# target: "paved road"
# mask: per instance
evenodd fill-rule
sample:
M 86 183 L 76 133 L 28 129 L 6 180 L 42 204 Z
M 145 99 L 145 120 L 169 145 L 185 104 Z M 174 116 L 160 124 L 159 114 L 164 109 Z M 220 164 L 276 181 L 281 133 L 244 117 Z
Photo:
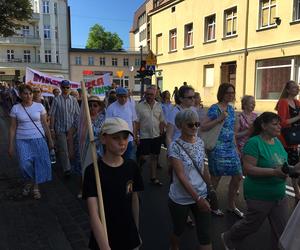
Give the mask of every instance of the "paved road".
M 43 198 L 39 201 L 35 201 L 29 198 L 25 198 L 20 195 L 21 185 L 16 159 L 9 160 L 6 153 L 7 147 L 7 138 L 6 133 L 8 124 L 6 118 L 0 112 L 0 150 L 1 154 L 0 161 L 0 250 L 64 250 L 74 249 L 79 250 L 87 249 L 89 230 L 88 218 L 85 203 L 76 198 L 79 180 L 74 175 L 68 180 L 61 179 L 59 170 L 54 171 L 54 181 L 42 186 Z M 159 176 L 165 185 L 161 187 L 152 186 L 148 181 L 148 169 L 142 169 L 145 183 L 145 190 L 141 195 L 141 234 L 143 241 L 142 250 L 168 250 L 168 239 L 172 227 L 167 205 L 169 180 L 163 151 L 160 161 L 164 169 L 158 170 Z M 258 232 L 246 239 L 242 246 L 237 250 L 269 250 L 269 226 L 266 221 Z M 227 214 L 222 218 L 213 217 L 213 250 L 223 250 L 220 240 L 220 233 L 226 230 L 237 220 L 234 216 Z M 196 238 L 194 229 L 187 227 L 181 241 L 181 250 L 196 250 Z M 220 203 L 222 208 L 226 209 L 226 197 L 229 178 L 224 178 L 219 186 Z M 240 194 L 238 205 L 241 209 L 245 209 L 245 204 Z M 293 201 L 290 197 L 290 211 L 292 211 Z

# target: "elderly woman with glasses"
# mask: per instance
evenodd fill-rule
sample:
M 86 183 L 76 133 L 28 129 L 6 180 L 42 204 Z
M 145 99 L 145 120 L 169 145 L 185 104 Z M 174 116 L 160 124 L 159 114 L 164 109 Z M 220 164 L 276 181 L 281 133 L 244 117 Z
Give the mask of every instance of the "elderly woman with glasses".
M 221 124 L 222 126 L 214 148 L 208 151 L 208 163 L 213 185 L 216 189 L 222 176 L 231 176 L 228 193 L 228 212 L 231 212 L 240 218 L 242 218 L 243 214 L 236 206 L 235 202 L 236 196 L 242 177 L 242 172 L 240 160 L 235 140 L 235 133 L 236 117 L 234 108 L 230 103 L 235 102 L 235 88 L 232 84 L 224 83 L 219 86 L 217 95 L 218 103 L 212 105 L 207 112 L 207 116 L 201 125 L 202 130 L 207 131 Z M 223 212 L 219 209 L 214 208 L 213 213 L 218 216 L 223 216 Z
M 198 129 L 200 126 L 198 114 L 195 111 L 188 109 L 178 112 L 175 118 L 176 125 L 181 131 L 180 137 L 171 143 L 168 154 L 173 168 L 173 181 L 170 186 L 169 195 L 169 207 L 173 224 L 173 233 L 171 236 L 171 250 L 179 250 L 179 238 L 184 230 L 189 211 L 191 210 L 194 216 L 197 230 L 197 235 L 199 243 L 199 249 L 204 250 L 208 250 L 212 249 L 211 242 L 211 223 L 210 206 L 207 200 L 207 184 L 210 185 L 210 175 L 204 164 L 204 160 L 205 154 L 203 141 L 197 136 Z

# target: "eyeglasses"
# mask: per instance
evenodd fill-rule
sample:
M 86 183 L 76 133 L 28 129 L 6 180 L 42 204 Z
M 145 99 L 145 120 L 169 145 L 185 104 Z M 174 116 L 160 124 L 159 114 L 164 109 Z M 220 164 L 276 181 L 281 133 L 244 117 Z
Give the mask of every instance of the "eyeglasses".
M 191 99 L 189 100 L 195 99 L 195 96 L 186 96 L 182 98 Z
M 89 103 L 89 107 L 92 108 L 90 107 L 96 108 L 100 106 L 96 103 Z
M 187 123 L 188 128 L 195 128 L 193 127 L 199 128 L 200 126 L 200 122 L 197 122 L 193 123 Z

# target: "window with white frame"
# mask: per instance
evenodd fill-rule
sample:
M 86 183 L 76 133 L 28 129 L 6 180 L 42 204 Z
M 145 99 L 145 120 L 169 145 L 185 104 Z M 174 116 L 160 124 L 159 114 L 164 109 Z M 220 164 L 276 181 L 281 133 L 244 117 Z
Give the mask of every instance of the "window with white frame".
M 56 63 L 59 64 L 60 63 L 59 56 L 59 51 L 56 51 Z
M 81 65 L 81 56 L 76 56 L 75 59 L 75 64 L 77 65 Z
M 237 31 L 237 7 L 235 7 L 224 11 L 224 37 L 229 37 L 235 35 L 236 35 Z
M 30 34 L 30 30 L 29 26 L 23 26 L 22 29 L 22 35 L 25 36 L 29 36 Z
M 106 62 L 105 57 L 100 57 L 100 66 L 105 66 L 106 64 Z
M 266 28 L 264 27 L 274 26 L 275 24 L 276 11 L 277 5 L 276 0 L 260 0 L 260 28 Z
M 186 48 L 189 47 L 193 46 L 193 23 L 191 23 L 184 26 L 186 27 L 184 27 L 185 33 L 185 46 Z
M 138 17 L 138 27 L 142 26 L 146 21 L 146 12 L 143 13 L 143 14 Z
M 299 21 L 300 19 L 300 0 L 294 0 L 293 15 L 293 21 Z
M 169 50 L 172 51 L 176 51 L 177 49 L 177 29 L 172 29 L 174 30 L 170 30 L 169 35 Z
M 143 29 L 139 34 L 139 41 L 141 42 L 146 39 L 146 29 Z
M 300 70 L 296 66 L 297 58 L 286 57 L 281 58 L 276 58 L 256 61 L 256 99 L 270 99 L 277 100 L 279 97 L 286 82 L 290 80 L 294 80 L 298 73 L 295 71 Z
M 207 42 L 215 40 L 216 21 L 216 16 L 215 14 L 210 16 L 205 17 L 205 42 Z
M 14 50 L 8 49 L 7 52 L 7 60 L 9 61 L 13 61 L 14 59 Z
M 135 58 L 135 66 L 140 66 L 140 59 L 139 58 Z
M 88 65 L 94 65 L 94 57 L 93 56 L 89 56 L 88 59 Z
M 153 8 L 155 8 L 159 6 L 160 2 L 160 0 L 153 0 Z
M 54 3 L 54 14 L 57 15 L 57 3 Z
M 49 1 L 43 1 L 43 13 L 45 14 L 49 14 Z
M 128 58 L 124 58 L 123 61 L 123 65 L 124 67 L 129 66 L 129 59 Z
M 205 65 L 204 68 L 204 87 L 213 87 L 214 85 L 214 66 L 213 64 L 211 65 Z
M 51 38 L 51 34 L 50 25 L 44 25 L 44 38 L 46 39 L 50 39 Z
M 31 62 L 31 54 L 30 50 L 24 50 L 24 62 Z
M 112 66 L 118 66 L 118 59 L 116 58 L 112 58 Z
M 51 50 L 45 50 L 45 62 L 47 63 L 51 63 L 52 60 L 51 55 Z

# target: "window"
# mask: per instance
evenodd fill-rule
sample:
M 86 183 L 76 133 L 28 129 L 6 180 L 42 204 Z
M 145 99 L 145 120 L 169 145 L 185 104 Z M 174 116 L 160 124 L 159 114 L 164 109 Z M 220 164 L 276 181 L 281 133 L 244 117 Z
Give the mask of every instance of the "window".
M 50 39 L 51 35 L 50 30 L 50 25 L 44 25 L 44 38 L 46 39 Z
M 128 88 L 129 88 L 129 76 L 124 76 L 123 81 L 123 87 Z
M 49 1 L 43 1 L 43 13 L 48 14 L 49 14 Z
M 146 39 L 146 29 L 143 29 L 139 34 L 139 41 L 141 42 Z
M 105 57 L 100 57 L 100 66 L 105 66 L 106 62 L 105 61 Z
M 204 87 L 213 87 L 214 85 L 214 65 L 205 65 L 204 68 Z
M 268 27 L 270 26 L 274 26 L 275 24 L 276 10 L 276 0 L 261 0 L 260 3 L 260 28 Z
M 89 56 L 88 59 L 88 65 L 94 65 L 94 57 L 93 56 Z
M 24 50 L 24 62 L 31 62 L 31 59 L 30 50 Z
M 13 61 L 14 59 L 14 50 L 7 50 L 7 60 L 9 61 Z
M 81 65 L 81 56 L 76 56 L 75 59 L 75 64 L 77 65 Z
M 29 26 L 23 26 L 22 29 L 23 27 L 22 31 L 22 35 L 25 36 L 29 36 L 30 34 L 30 30 Z
M 300 0 L 294 0 L 294 6 L 293 17 L 293 21 L 295 21 L 300 20 Z
M 224 37 L 228 37 L 231 36 L 236 35 L 237 31 L 237 7 L 235 7 L 224 11 Z
M 58 39 L 58 27 L 56 25 L 55 30 L 55 38 Z
M 146 21 L 146 12 L 143 13 L 143 14 L 138 17 L 138 27 L 142 26 Z
M 58 65 L 60 61 L 59 58 L 59 51 L 56 51 L 56 62 Z
M 45 50 L 45 62 L 47 63 L 51 63 L 52 59 L 51 61 L 51 50 Z
M 54 14 L 57 15 L 57 3 L 54 3 Z
M 193 23 L 192 23 L 185 25 L 185 47 L 191 47 L 193 44 Z
M 160 0 L 153 0 L 153 8 L 155 8 L 159 6 L 159 4 Z
M 162 54 L 162 34 L 158 34 L 157 36 L 156 34 L 156 54 L 159 55 L 157 54 Z
M 135 66 L 140 66 L 140 60 L 141 59 L 137 58 L 135 60 Z
M 37 62 L 40 63 L 41 62 L 40 51 L 39 49 L 37 52 Z
M 129 59 L 128 58 L 124 58 L 123 61 L 123 66 L 129 66 Z
M 216 14 L 209 16 L 205 18 L 205 40 L 206 42 L 210 41 L 215 40 L 215 36 L 216 22 Z
M 172 13 L 176 11 L 176 7 L 174 5 L 171 9 L 171 11 Z
M 170 51 L 176 51 L 177 49 L 177 31 L 178 30 L 174 29 L 170 31 L 170 40 L 169 45 L 170 43 L 169 47 L 170 45 Z
M 112 66 L 118 66 L 118 59 L 116 58 L 112 58 Z
M 289 80 L 294 80 L 296 75 L 295 58 L 275 58 L 273 59 L 269 59 L 257 61 L 256 66 L 256 99 L 278 99 L 285 84 Z

